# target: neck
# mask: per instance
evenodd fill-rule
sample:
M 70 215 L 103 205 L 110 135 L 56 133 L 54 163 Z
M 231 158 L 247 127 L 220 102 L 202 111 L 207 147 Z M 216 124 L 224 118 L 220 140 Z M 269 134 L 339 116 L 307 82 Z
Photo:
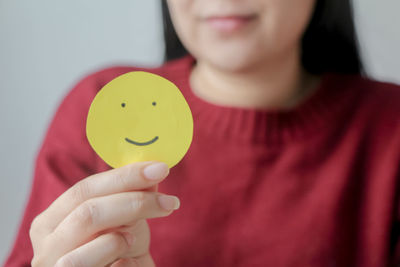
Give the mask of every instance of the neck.
M 285 59 L 268 62 L 263 62 L 246 69 L 238 71 L 226 70 L 198 60 L 192 71 L 191 78 L 191 83 L 194 93 L 199 97 L 209 102 L 219 105 L 263 109 L 289 109 L 296 106 L 312 93 L 318 80 L 317 78 L 305 72 L 301 66 L 299 56 L 287 55 Z

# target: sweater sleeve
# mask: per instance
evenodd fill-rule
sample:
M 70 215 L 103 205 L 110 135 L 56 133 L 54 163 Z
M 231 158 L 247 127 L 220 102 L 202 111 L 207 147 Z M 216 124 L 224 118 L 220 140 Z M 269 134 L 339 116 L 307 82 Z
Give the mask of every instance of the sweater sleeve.
M 397 200 L 397 209 L 395 215 L 395 219 L 393 223 L 391 231 L 390 250 L 390 260 L 389 258 L 390 265 L 388 266 L 395 267 L 400 267 L 400 202 L 399 191 L 398 189 Z M 400 173 L 398 173 L 397 177 L 397 181 L 400 181 Z
M 109 80 L 118 74 L 117 70 L 110 77 L 106 78 L 100 73 L 90 75 L 78 83 L 69 93 L 64 99 L 58 109 L 48 129 L 39 152 L 36 158 L 34 174 L 30 195 L 26 205 L 23 217 L 18 230 L 17 236 L 12 249 L 6 261 L 4 266 L 10 267 L 23 266 L 30 266 L 31 261 L 33 256 L 33 252 L 29 234 L 30 225 L 35 217 L 46 209 L 51 203 L 67 189 L 78 181 L 96 172 L 102 171 L 108 168 L 106 164 L 100 160 L 91 148 L 86 138 L 85 130 L 86 118 L 90 104 L 99 89 Z
M 400 153 L 398 153 L 397 162 L 397 166 L 396 183 L 397 181 L 396 208 L 394 214 L 394 220 L 391 231 L 390 250 L 390 266 L 396 267 L 400 267 Z M 400 151 L 400 116 L 397 123 L 397 130 L 395 136 L 397 137 L 396 140 L 397 147 L 396 151 Z

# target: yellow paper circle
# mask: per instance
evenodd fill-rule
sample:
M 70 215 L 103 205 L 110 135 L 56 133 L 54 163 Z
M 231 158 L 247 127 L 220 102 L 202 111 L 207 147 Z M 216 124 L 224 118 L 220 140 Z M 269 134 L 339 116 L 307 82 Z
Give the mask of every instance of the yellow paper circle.
M 189 106 L 178 88 L 171 82 L 160 76 L 145 72 L 139 71 L 125 74 L 116 78 L 103 87 L 95 97 L 90 107 L 87 119 L 86 132 L 90 145 L 103 160 L 112 167 L 117 168 L 134 162 L 145 161 L 158 161 L 165 162 L 170 168 L 174 166 L 183 158 L 190 146 L 193 134 L 193 119 Z

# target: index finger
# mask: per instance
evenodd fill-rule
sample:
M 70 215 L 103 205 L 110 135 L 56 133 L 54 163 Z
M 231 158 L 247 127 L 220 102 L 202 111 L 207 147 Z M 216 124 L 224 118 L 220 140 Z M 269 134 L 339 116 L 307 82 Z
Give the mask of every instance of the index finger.
M 60 222 L 73 210 L 79 205 L 85 201 L 92 198 L 118 193 L 141 190 L 152 191 L 157 190 L 157 184 L 167 176 L 169 172 L 167 164 L 160 162 L 140 162 L 127 165 L 123 167 L 92 175 L 87 178 L 80 181 L 66 191 L 49 206 L 39 217 L 45 225 L 47 232 L 53 231 Z

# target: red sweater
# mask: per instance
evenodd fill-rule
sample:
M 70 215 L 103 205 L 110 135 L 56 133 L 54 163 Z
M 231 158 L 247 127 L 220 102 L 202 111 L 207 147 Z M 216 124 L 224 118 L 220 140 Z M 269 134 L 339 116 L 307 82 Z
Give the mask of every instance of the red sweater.
M 172 169 L 168 178 L 160 184 L 159 191 L 176 195 L 181 199 L 181 208 L 168 217 L 149 220 L 152 236 L 150 249 L 157 266 L 164 267 L 236 266 L 313 267 L 353 266 L 368 267 L 388 266 L 389 262 L 400 263 L 400 209 L 399 205 L 400 151 L 400 88 L 394 85 L 376 82 L 357 76 L 326 74 L 315 94 L 294 110 L 285 112 L 246 109 L 213 105 L 192 94 L 188 79 L 193 61 L 192 57 L 185 57 L 157 68 L 144 70 L 161 75 L 174 82 L 182 91 L 192 109 L 194 120 L 194 138 L 188 153 L 180 164 Z M 140 69 L 132 67 L 115 67 L 98 72 L 83 79 L 65 98 L 54 117 L 37 158 L 32 190 L 16 240 L 5 266 L 28 266 L 33 255 L 28 232 L 32 220 L 69 187 L 81 179 L 109 168 L 91 149 L 85 135 L 85 126 L 89 105 L 100 88 L 118 75 Z

